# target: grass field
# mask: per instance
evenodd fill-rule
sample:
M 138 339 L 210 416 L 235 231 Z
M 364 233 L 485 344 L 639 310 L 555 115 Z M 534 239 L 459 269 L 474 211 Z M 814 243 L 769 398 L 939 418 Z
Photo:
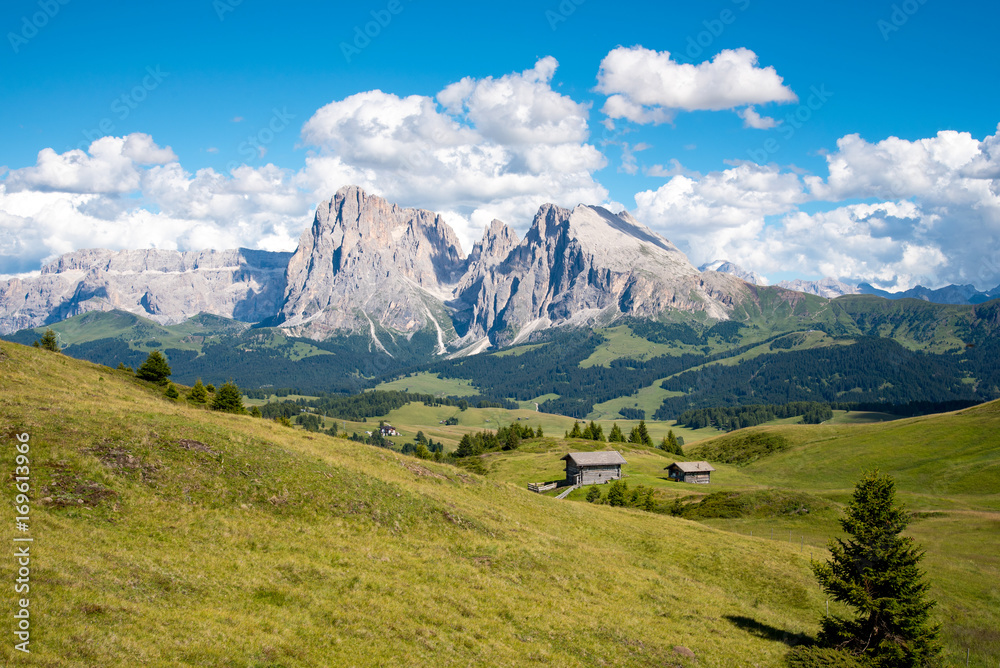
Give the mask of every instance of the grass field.
M 1000 663 L 1000 539 L 1000 401 L 954 413 L 890 421 L 885 414 L 842 413 L 823 425 L 774 424 L 743 431 L 783 435 L 791 446 L 743 467 L 716 463 L 710 486 L 676 484 L 665 480 L 662 469 L 675 457 L 637 446 L 617 447 L 629 463 L 622 468 L 631 487 L 640 484 L 654 488 L 661 502 L 683 495 L 691 503 L 713 492 L 742 494 L 778 489 L 816 499 L 821 510 L 802 514 L 701 519 L 703 523 L 776 548 L 797 550 L 805 558 L 823 558 L 828 540 L 840 535 L 839 511 L 863 471 L 877 467 L 895 477 L 900 501 L 917 516 L 908 531 L 928 552 L 924 566 L 928 573 L 948 649 L 948 665 L 964 665 L 965 650 L 970 649 L 970 666 L 994 666 Z M 515 452 L 483 456 L 491 477 L 523 484 L 563 478 L 562 454 L 569 448 L 587 450 L 580 442 L 553 441 L 533 443 Z M 710 440 L 685 448 L 689 459 L 701 459 Z M 571 492 L 568 500 L 583 502 L 587 487 Z
M 11 642 L 0 644 L 0 663 L 32 666 L 216 665 L 221 666 L 479 665 L 638 666 L 778 666 L 790 643 L 815 633 L 824 599 L 812 581 L 806 558 L 791 547 L 742 538 L 705 525 L 644 512 L 555 501 L 509 483 L 471 475 L 461 470 L 249 417 L 219 414 L 165 399 L 160 388 L 141 383 L 126 373 L 13 344 L 0 343 L 0 416 L 5 444 L 21 433 L 30 434 L 31 496 L 31 655 L 15 655 Z M 6 559 L 0 575 L 13 583 L 13 560 Z M 675 646 L 691 648 L 696 662 L 675 653 Z M 5 447 L 5 466 L 13 470 L 12 447 Z
M 439 397 L 454 396 L 475 396 L 480 394 L 479 390 L 470 381 L 463 379 L 442 378 L 437 374 L 432 374 L 425 372 L 420 373 L 379 384 L 375 389 L 382 390 L 391 390 L 422 394 L 428 394 Z

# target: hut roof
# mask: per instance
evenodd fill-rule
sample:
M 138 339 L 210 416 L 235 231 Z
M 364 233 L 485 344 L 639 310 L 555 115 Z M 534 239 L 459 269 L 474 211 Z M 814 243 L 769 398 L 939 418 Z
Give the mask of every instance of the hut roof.
M 616 451 L 602 451 L 598 452 L 570 453 L 564 456 L 561 460 L 570 460 L 578 466 L 595 466 L 618 465 L 623 465 L 627 463 L 625 459 Z
M 711 472 L 716 470 L 707 462 L 703 461 L 699 461 L 695 462 L 676 462 L 665 468 L 668 469 L 676 467 L 685 473 Z

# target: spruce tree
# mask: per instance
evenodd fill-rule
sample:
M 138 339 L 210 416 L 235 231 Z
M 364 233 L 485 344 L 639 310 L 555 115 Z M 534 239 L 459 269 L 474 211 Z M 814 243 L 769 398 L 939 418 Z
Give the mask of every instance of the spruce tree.
M 813 571 L 827 595 L 855 609 L 855 617 L 824 616 L 818 641 L 821 646 L 842 649 L 878 668 L 907 668 L 927 665 L 938 657 L 941 648 L 938 638 L 940 627 L 930 621 L 929 614 L 936 602 L 925 598 L 929 588 L 918 565 L 924 554 L 911 538 L 900 535 L 910 521 L 910 515 L 895 502 L 895 487 L 892 478 L 875 470 L 862 475 L 840 521 L 849 538 L 830 541 L 830 561 L 813 563 Z
M 466 433 L 462 438 L 458 447 L 455 452 L 455 457 L 466 457 L 474 455 L 475 448 L 470 434 Z
M 625 506 L 627 502 L 628 488 L 627 483 L 621 480 L 615 480 L 610 483 L 606 499 L 607 505 L 616 506 Z
M 574 428 L 569 432 L 568 437 L 571 438 L 582 438 L 583 435 L 578 422 L 574 422 Z
M 613 423 L 612 429 L 609 434 L 608 441 L 611 442 L 619 442 L 623 443 L 626 442 L 624 435 L 621 430 L 617 423 Z
M 159 350 L 154 350 L 149 355 L 144 363 L 140 366 L 136 372 L 136 376 L 141 379 L 163 385 L 167 383 L 167 379 L 171 374 L 171 369 L 164 355 Z
M 639 436 L 639 442 L 643 444 L 648 446 L 652 446 L 652 441 L 645 424 L 644 420 L 640 420 L 640 422 L 637 428 Z
M 172 399 L 178 399 L 180 395 L 176 387 L 173 383 L 169 383 L 167 388 L 165 392 L 165 397 Z
M 246 411 L 243 405 L 242 394 L 236 384 L 231 381 L 227 381 L 218 390 L 213 401 L 211 406 L 213 410 L 238 414 L 245 414 Z
M 539 425 L 536 430 L 535 434 L 537 438 L 541 438 L 544 436 L 542 427 L 543 426 Z
M 586 495 L 586 500 L 591 503 L 597 503 L 601 501 L 602 495 L 600 489 L 595 485 L 591 485 Z
M 201 404 L 205 404 L 208 399 L 208 393 L 200 378 L 198 379 L 195 384 L 189 392 L 187 397 L 190 402 Z
M 61 352 L 61 351 L 56 334 L 53 330 L 47 329 L 40 340 L 40 346 L 42 349 L 54 352 Z

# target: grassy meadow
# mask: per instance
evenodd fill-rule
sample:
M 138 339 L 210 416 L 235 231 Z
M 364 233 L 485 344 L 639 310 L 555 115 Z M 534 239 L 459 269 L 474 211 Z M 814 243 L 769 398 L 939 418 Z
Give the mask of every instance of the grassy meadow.
M 815 633 L 824 599 L 812 581 L 806 557 L 791 547 L 745 538 L 699 523 L 639 511 L 564 502 L 529 493 L 519 485 L 246 416 L 220 414 L 164 398 L 161 389 L 108 368 L 9 343 L 0 343 L 0 413 L 7 445 L 20 433 L 31 434 L 31 655 L 15 654 L 11 641 L 0 645 L 0 663 L 33 666 L 350 666 L 355 665 L 778 666 L 789 646 Z M 0 577 L 14 582 L 13 560 L 0 566 Z M 13 448 L 7 446 L 4 465 L 13 470 Z M 692 650 L 696 661 L 676 653 L 678 645 Z M 12 516 L 4 535 L 12 540 Z
M 829 539 L 842 536 L 838 518 L 862 472 L 875 466 L 895 477 L 899 499 L 915 516 L 907 532 L 927 550 L 923 566 L 932 585 L 932 597 L 938 600 L 937 617 L 943 624 L 949 665 L 962 665 L 968 648 L 971 667 L 1000 665 L 1000 459 L 1000 401 L 957 412 L 891 421 L 885 414 L 840 413 L 823 425 L 771 424 L 686 445 L 686 459 L 701 459 L 723 450 L 743 434 L 766 434 L 784 437 L 788 447 L 741 466 L 715 462 L 711 485 L 685 485 L 668 481 L 662 469 L 677 457 L 656 450 L 632 445 L 615 445 L 629 463 L 622 469 L 631 488 L 639 484 L 653 488 L 662 505 L 677 497 L 692 504 L 715 492 L 718 502 L 709 513 L 686 515 L 708 526 L 729 532 L 740 540 L 758 541 L 798 552 L 804 558 L 823 558 Z M 563 478 L 561 456 L 567 452 L 610 449 L 610 444 L 554 439 L 527 444 L 515 452 L 483 455 L 489 477 L 523 484 Z M 567 500 L 583 503 L 588 487 L 571 492 Z

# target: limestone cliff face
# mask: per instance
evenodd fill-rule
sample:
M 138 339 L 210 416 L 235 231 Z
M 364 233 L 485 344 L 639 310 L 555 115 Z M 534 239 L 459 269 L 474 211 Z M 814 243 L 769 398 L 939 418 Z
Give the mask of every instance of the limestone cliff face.
M 602 208 L 582 205 L 570 210 L 547 204 L 539 210 L 527 235 L 502 262 L 483 269 L 480 278 L 463 281 L 452 305 L 457 309 L 456 330 L 468 343 L 487 336 L 495 346 L 519 342 L 531 332 L 551 326 L 601 324 L 621 314 L 654 318 L 667 309 L 705 312 L 713 318 L 726 319 L 732 307 L 732 294 L 743 287 L 743 282 L 723 275 L 704 277 L 672 243 L 643 226 L 626 213 L 613 214 Z
M 203 312 L 249 322 L 258 322 L 275 314 L 283 297 L 285 272 L 290 253 L 274 253 L 244 249 L 221 251 L 178 252 L 155 249 L 116 251 L 95 249 L 76 251 L 62 256 L 43 268 L 40 276 L 23 279 L 12 279 L 0 285 L 0 334 L 58 321 L 87 311 L 121 309 L 167 324 L 176 323 Z
M 581 205 L 571 210 L 551 205 L 542 206 L 523 240 L 502 222 L 494 220 L 466 259 L 454 231 L 434 212 L 400 207 L 351 185 L 318 206 L 311 226 L 303 234 L 295 254 L 245 250 L 189 252 L 84 250 L 65 255 L 44 268 L 40 276 L 0 284 L 0 333 L 53 322 L 90 310 L 122 309 L 170 324 L 204 312 L 245 321 L 280 326 L 291 334 L 319 339 L 346 332 L 370 336 L 372 350 L 386 349 L 379 337 L 409 336 L 421 330 L 436 332 L 438 354 L 476 344 L 475 350 L 523 341 L 532 331 L 564 325 L 589 326 L 606 324 L 621 315 L 656 318 L 669 309 L 704 313 L 713 319 L 725 319 L 751 287 L 736 277 L 716 272 L 700 273 L 674 245 L 624 213 L 614 214 L 600 207 Z
M 439 303 L 449 297 L 467 266 L 457 236 L 438 214 L 418 209 L 404 209 L 352 186 L 343 188 L 330 200 L 318 206 L 313 225 L 302 235 L 299 246 L 288 265 L 285 299 L 279 315 L 281 326 L 301 335 L 325 338 L 337 330 L 374 331 L 374 325 L 404 333 L 412 333 L 428 326 L 442 327 L 432 311 L 445 315 Z

